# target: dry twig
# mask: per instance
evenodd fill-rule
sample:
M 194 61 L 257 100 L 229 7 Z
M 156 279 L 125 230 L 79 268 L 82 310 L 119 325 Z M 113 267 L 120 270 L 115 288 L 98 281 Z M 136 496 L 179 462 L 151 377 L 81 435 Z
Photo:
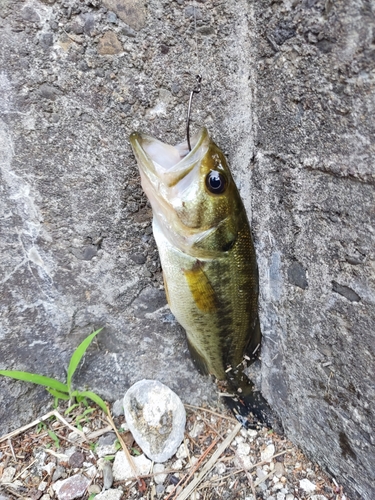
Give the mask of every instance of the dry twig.
M 106 403 L 107 409 L 107 419 L 115 433 L 118 439 L 127 458 L 135 477 L 136 478 L 138 483 L 140 483 L 140 479 L 137 473 L 137 471 L 132 457 L 129 452 L 125 443 L 122 437 L 118 431 L 113 421 L 110 411 L 108 403 Z
M 169 499 L 174 493 L 178 487 L 183 485 L 186 484 L 191 477 L 196 471 L 209 453 L 212 449 L 217 443 L 217 441 L 214 441 L 204 452 L 201 456 L 197 463 L 193 466 L 190 472 L 187 476 L 185 475 L 179 482 L 165 500 L 169 500 Z
M 238 422 L 234 429 L 227 438 L 223 441 L 207 463 L 205 464 L 197 478 L 196 478 L 179 494 L 176 500 L 186 500 L 191 494 L 209 471 L 213 468 L 216 463 L 218 459 L 224 451 L 231 443 L 238 433 L 242 426 Z

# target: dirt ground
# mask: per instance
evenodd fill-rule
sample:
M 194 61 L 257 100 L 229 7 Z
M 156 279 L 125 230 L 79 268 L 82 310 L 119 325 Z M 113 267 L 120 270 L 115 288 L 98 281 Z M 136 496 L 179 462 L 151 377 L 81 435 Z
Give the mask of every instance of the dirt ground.
M 24 427 L 0 438 L 0 499 L 21 499 L 40 500 L 81 498 L 85 499 L 116 499 L 208 500 L 212 499 L 281 500 L 350 500 L 336 480 L 325 473 L 288 440 L 266 428 L 246 430 L 230 415 L 192 406 L 186 405 L 187 421 L 184 441 L 174 456 L 160 467 L 152 463 L 150 472 L 124 481 L 112 480 L 112 464 L 121 446 L 113 431 L 112 423 L 118 431 L 131 455 L 136 458 L 142 454 L 127 428 L 123 414 L 113 418 L 111 423 L 101 409 L 94 407 L 75 406 L 70 410 L 62 406 Z M 65 496 L 61 491 L 57 494 L 54 487 L 58 479 L 66 479 L 75 475 L 83 478 L 87 485 L 84 492 L 78 496 Z M 112 445 L 104 444 L 112 441 Z

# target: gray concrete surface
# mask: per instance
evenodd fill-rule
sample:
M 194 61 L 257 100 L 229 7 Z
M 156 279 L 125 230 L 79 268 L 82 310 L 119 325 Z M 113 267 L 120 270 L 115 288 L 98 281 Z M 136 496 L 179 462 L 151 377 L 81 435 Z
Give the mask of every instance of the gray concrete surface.
M 375 124 L 374 61 L 374 3 L 368 0 L 201 1 L 196 3 L 196 37 L 194 33 L 194 1 L 118 0 L 0 1 L 0 313 L 0 368 L 34 371 L 63 379 L 69 358 L 76 345 L 94 328 L 106 326 L 89 351 L 76 379 L 77 387 L 87 386 L 109 400 L 119 399 L 130 385 L 141 378 L 156 378 L 173 389 L 185 402 L 217 404 L 215 386 L 194 371 L 182 332 L 165 306 L 159 260 L 151 232 L 151 210 L 140 188 L 137 169 L 127 138 L 137 128 L 174 143 L 184 138 L 187 98 L 197 72 L 203 73 L 203 92 L 194 100 L 192 128 L 204 123 L 227 155 L 252 223 L 260 270 L 262 346 L 262 390 L 282 419 L 288 436 L 348 487 L 352 499 L 371 500 L 374 496 L 374 329 L 375 325 L 374 256 L 374 128 Z M 14 428 L 47 409 L 50 399 L 44 390 L 4 379 L 0 381 L 0 433 Z

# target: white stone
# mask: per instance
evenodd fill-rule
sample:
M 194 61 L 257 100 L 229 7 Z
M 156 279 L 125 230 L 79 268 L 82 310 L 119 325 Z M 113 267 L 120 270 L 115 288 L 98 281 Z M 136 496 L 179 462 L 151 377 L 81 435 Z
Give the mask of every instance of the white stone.
M 87 474 L 90 478 L 94 479 L 96 477 L 97 473 L 97 469 L 95 465 L 89 464 L 91 465 L 84 470 L 85 474 Z
M 40 468 L 43 470 L 47 472 L 49 476 L 50 475 L 51 475 L 55 467 L 55 464 L 52 462 L 50 462 Z
M 176 460 L 172 465 L 171 468 L 175 470 L 181 470 L 183 467 L 183 463 L 181 459 Z
M 251 458 L 247 455 L 239 455 L 237 454 L 235 458 L 235 462 L 237 466 L 242 468 L 246 470 L 250 469 L 253 466 Z
M 217 474 L 222 475 L 226 472 L 227 467 L 226 466 L 223 462 L 218 462 L 215 467 Z
M 73 431 L 68 434 L 68 439 L 71 441 L 77 441 L 81 436 L 77 433 L 74 431 Z
M 271 459 L 275 453 L 275 447 L 273 444 L 269 444 L 261 453 L 261 461 L 271 461 Z
M 317 494 L 319 495 L 312 495 L 310 498 L 310 500 L 328 500 L 326 499 L 328 498 L 323 495 Z M 345 500 L 344 496 L 342 496 L 342 500 Z
M 272 489 L 274 491 L 280 490 L 284 487 L 283 483 L 279 482 L 277 478 L 276 479 L 277 481 L 274 485 Z
M 258 478 L 261 479 L 262 479 L 267 476 L 267 472 L 260 468 L 257 468 L 256 473 Z
M 13 467 L 11 466 L 4 468 L 2 476 L 0 480 L 1 483 L 11 483 L 15 475 L 16 471 L 17 470 Z
M 108 460 L 104 458 L 99 458 L 96 463 L 96 465 L 99 471 L 102 471 L 104 467 L 105 464 Z
M 246 443 L 242 442 L 240 442 L 239 444 L 238 442 L 237 451 L 238 455 L 242 456 L 246 456 L 249 455 L 250 451 L 250 445 Z
M 97 500 L 120 500 L 122 496 L 124 493 L 124 491 L 117 489 L 110 489 L 96 495 L 95 498 Z
M 304 490 L 307 493 L 311 493 L 316 490 L 316 485 L 314 484 L 309 480 L 305 478 L 301 480 L 300 481 L 300 488 Z
M 132 477 L 134 477 L 134 473 L 130 464 L 124 452 L 120 451 L 116 454 L 113 466 L 113 476 L 114 480 L 119 481 L 123 481 Z M 138 475 L 145 475 L 149 474 L 151 467 L 152 462 L 148 459 L 143 454 L 141 455 L 132 457 L 136 470 Z
M 115 455 L 117 451 L 115 443 L 114 443 L 110 445 L 105 445 L 97 446 L 95 452 L 98 456 L 100 458 L 110 455 Z
M 176 455 L 177 459 L 183 459 L 188 457 L 187 449 L 186 448 L 185 443 L 182 443 L 178 449 Z
M 76 447 L 72 446 L 74 447 L 67 448 L 64 452 L 65 455 L 69 458 L 75 453 L 78 451 Z
M 285 500 L 285 494 L 281 492 L 278 492 L 276 498 L 276 500 Z
M 199 422 L 195 421 L 192 429 L 189 433 L 190 436 L 194 439 L 200 435 L 205 429 L 205 425 L 203 422 Z
M 247 432 L 247 433 L 249 436 L 249 437 L 253 438 L 257 437 L 258 433 L 256 430 L 252 429 L 248 429 Z
M 296 500 L 293 494 L 288 494 L 287 496 L 286 494 L 286 499 L 284 500 Z
M 165 467 L 164 464 L 155 463 L 153 469 L 153 473 L 155 474 L 154 479 L 155 483 L 158 484 L 163 484 L 167 477 L 167 474 L 164 474 Z
M 45 491 L 48 485 L 48 483 L 44 481 L 42 481 L 38 486 L 38 490 L 43 492 L 44 491 Z
M 142 450 L 150 459 L 160 463 L 164 462 L 173 456 L 176 452 L 183 439 L 186 421 L 186 414 L 185 409 L 179 397 L 168 387 L 156 380 L 143 380 L 133 385 L 126 393 L 124 399 L 124 410 L 126 421 L 135 440 Z

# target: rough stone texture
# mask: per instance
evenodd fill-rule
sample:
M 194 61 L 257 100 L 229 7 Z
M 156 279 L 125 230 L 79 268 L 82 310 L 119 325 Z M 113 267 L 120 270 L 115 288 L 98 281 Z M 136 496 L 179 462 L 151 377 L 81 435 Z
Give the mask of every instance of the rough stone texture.
M 116 453 L 115 459 L 113 465 L 113 477 L 115 481 L 124 481 L 135 476 L 132 468 L 129 462 L 127 457 L 123 451 L 120 451 Z M 134 465 L 139 475 L 145 475 L 149 474 L 152 465 L 152 461 L 142 454 L 138 456 L 132 457 Z
M 175 454 L 184 437 L 186 418 L 185 408 L 178 396 L 166 386 L 158 381 L 152 380 L 141 380 L 128 389 L 124 397 L 124 413 L 127 424 L 135 440 L 147 457 L 156 462 L 163 463 Z
M 111 489 L 108 490 L 103 492 L 94 497 L 98 499 L 96 500 L 120 500 L 123 495 L 123 490 Z
M 59 500 L 73 500 L 77 498 L 81 498 L 86 491 L 91 481 L 84 476 L 80 474 L 76 474 L 64 480 L 56 482 L 53 487 Z
M 196 14 L 199 67 L 195 59 L 194 14 L 193 1 L 123 1 L 101 4 L 100 0 L 0 2 L 0 368 L 18 368 L 63 379 L 71 352 L 86 335 L 99 326 L 106 326 L 89 351 L 75 380 L 78 387 L 88 386 L 105 398 L 115 401 L 133 383 L 144 377 L 162 380 L 188 403 L 216 402 L 214 386 L 193 369 L 182 332 L 165 306 L 159 262 L 150 229 L 151 212 L 139 184 L 137 168 L 126 138 L 133 129 L 141 129 L 173 143 L 184 137 L 186 103 L 197 72 L 203 72 L 203 93 L 194 97 L 192 129 L 199 123 L 207 125 L 219 145 L 226 151 L 251 219 L 260 268 L 261 320 L 264 335 L 262 351 L 262 390 L 282 419 L 288 435 L 350 488 L 351 498 L 368 500 L 374 498 L 374 383 L 374 205 L 374 4 L 369 0 L 285 0 L 276 2 L 235 0 L 198 2 Z M 18 427 L 47 409 L 48 395 L 42 388 L 0 379 L 0 433 Z M 117 55 L 99 55 L 100 38 L 112 31 L 124 50 Z
M 374 403 L 375 249 L 375 171 L 374 167 L 375 93 L 373 66 L 375 17 L 373 3 L 351 1 L 325 2 L 313 0 L 269 5 L 267 1 L 255 2 L 257 69 L 253 76 L 256 92 L 255 149 L 252 164 L 252 211 L 261 282 L 261 320 L 263 331 L 262 362 L 262 387 L 265 395 L 281 415 L 287 434 L 334 475 L 346 481 L 354 498 L 371 500 L 375 496 L 374 455 Z

